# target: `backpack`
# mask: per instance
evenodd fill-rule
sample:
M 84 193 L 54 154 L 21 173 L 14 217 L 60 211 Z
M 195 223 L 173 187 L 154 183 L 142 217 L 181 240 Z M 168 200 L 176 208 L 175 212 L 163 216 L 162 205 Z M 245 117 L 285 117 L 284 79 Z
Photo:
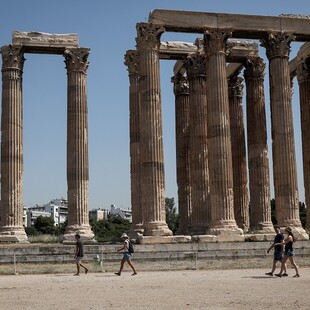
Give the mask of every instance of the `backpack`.
M 128 241 L 128 252 L 130 253 L 134 253 L 134 248 L 131 241 Z

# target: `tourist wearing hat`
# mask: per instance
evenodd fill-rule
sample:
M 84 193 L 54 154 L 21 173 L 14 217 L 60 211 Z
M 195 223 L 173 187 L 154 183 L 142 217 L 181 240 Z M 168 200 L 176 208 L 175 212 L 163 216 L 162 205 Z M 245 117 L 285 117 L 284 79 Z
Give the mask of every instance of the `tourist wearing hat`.
M 80 241 L 80 236 L 77 232 L 75 236 L 76 241 L 76 245 L 75 254 L 74 258 L 76 262 L 77 270 L 76 274 L 73 275 L 78 276 L 80 275 L 80 267 L 84 268 L 85 272 L 86 275 L 89 269 L 82 264 L 82 259 L 84 255 L 83 244 L 81 240 Z
M 267 251 L 268 254 L 273 247 L 274 249 L 274 255 L 273 264 L 271 272 L 265 273 L 265 274 L 269 276 L 273 276 L 274 272 L 276 268 L 277 263 L 280 262 L 281 264 L 284 254 L 284 237 L 282 233 L 279 225 L 274 225 L 274 229 L 276 233 L 276 235 L 274 239 L 274 241 Z M 283 276 L 288 276 L 286 269 L 286 265 L 285 263 Z
M 294 268 L 296 272 L 297 273 L 293 276 L 296 277 L 300 277 L 298 269 L 298 267 L 295 262 L 294 260 L 295 252 L 294 254 L 293 244 L 295 241 L 294 235 L 293 235 L 291 227 L 286 227 L 285 229 L 285 233 L 287 236 L 285 239 L 285 246 L 284 257 L 282 261 L 282 263 L 281 270 L 279 274 L 275 274 L 276 276 L 281 277 L 283 276 L 284 266 L 288 258 Z
M 137 273 L 134 266 L 131 261 L 132 253 L 129 252 L 129 238 L 127 234 L 125 233 L 124 232 L 121 236 L 122 242 L 123 240 L 123 246 L 119 249 L 117 250 L 118 252 L 123 251 L 123 257 L 120 266 L 119 272 L 115 273 L 116 275 L 120 276 L 124 266 L 125 262 L 127 262 L 130 266 L 132 268 L 133 272 L 132 276 L 138 275 L 137 274 Z

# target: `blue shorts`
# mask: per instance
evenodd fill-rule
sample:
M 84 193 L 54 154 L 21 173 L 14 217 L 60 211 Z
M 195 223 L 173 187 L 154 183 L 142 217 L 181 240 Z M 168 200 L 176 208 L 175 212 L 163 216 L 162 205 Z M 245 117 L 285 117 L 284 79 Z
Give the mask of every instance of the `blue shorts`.
M 295 256 L 294 250 L 289 250 L 285 252 L 285 255 L 290 257 Z
M 282 261 L 283 257 L 283 251 L 275 251 L 274 254 L 274 261 Z
M 123 260 L 127 260 L 126 261 L 131 259 L 131 255 L 132 257 L 131 253 L 127 252 L 123 253 Z

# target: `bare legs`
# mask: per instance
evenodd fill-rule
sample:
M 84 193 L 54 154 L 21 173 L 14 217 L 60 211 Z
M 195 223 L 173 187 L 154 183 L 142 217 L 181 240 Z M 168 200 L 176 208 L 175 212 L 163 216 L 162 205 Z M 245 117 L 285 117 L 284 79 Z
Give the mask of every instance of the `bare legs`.
M 133 265 L 130 259 L 127 259 L 127 260 L 123 258 L 121 262 L 120 268 L 118 273 L 115 273 L 115 274 L 120 276 L 124 266 L 125 262 L 127 261 L 133 271 L 133 274 L 131 275 L 136 275 L 137 273 L 134 266 Z
M 78 276 L 80 273 L 80 267 L 84 268 L 85 272 L 86 275 L 88 271 L 88 268 L 83 265 L 82 263 L 78 262 L 77 264 L 76 262 L 77 269 L 77 273 L 74 275 Z
M 296 275 L 293 277 L 299 277 L 299 274 L 298 267 L 295 262 L 294 259 L 294 257 L 292 256 L 285 255 L 282 261 L 282 264 L 281 269 L 279 274 L 277 274 L 275 275 L 281 277 L 283 275 L 283 271 L 286 270 L 286 262 L 288 258 L 290 262 L 294 268 L 296 272 Z

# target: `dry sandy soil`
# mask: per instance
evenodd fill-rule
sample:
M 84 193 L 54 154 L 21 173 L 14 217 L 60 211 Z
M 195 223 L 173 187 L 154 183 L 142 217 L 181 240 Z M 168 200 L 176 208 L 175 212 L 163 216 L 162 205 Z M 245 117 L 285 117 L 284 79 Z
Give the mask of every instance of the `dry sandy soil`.
M 300 269 L 301 278 L 292 278 L 295 273 L 293 269 L 289 269 L 289 277 L 281 278 L 265 276 L 266 269 L 217 270 L 154 271 L 140 271 L 137 276 L 132 276 L 126 265 L 126 269 L 120 277 L 111 272 L 100 272 L 84 274 L 77 276 L 70 273 L 62 274 L 16 275 L 0 275 L 0 309 L 21 309 L 28 310 L 46 309 L 92 310 L 103 309 L 145 309 L 149 310 L 156 309 L 210 309 L 214 310 L 231 309 L 264 309 L 283 310 L 287 309 L 310 310 L 310 268 L 304 267 Z

